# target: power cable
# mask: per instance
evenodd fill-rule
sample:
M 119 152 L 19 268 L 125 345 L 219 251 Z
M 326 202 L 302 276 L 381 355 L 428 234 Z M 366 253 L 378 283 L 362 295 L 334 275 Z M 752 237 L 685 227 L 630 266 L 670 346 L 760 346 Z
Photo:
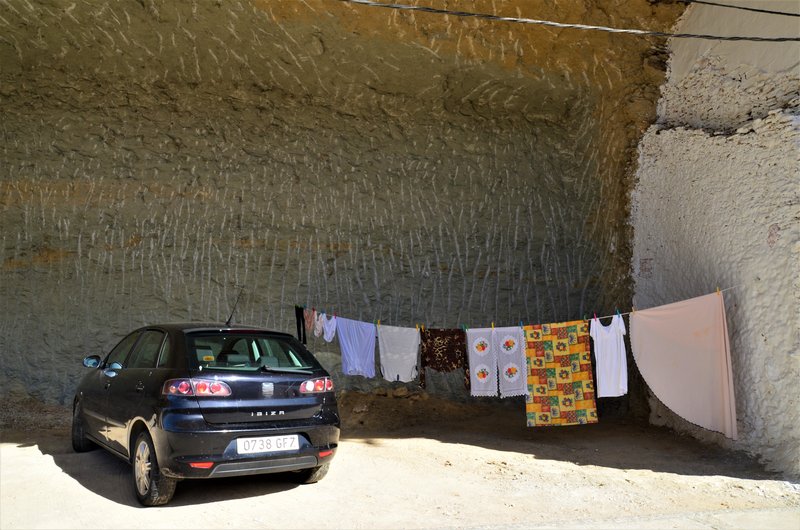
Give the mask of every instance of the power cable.
M 783 16 L 800 17 L 800 13 L 793 13 L 763 9 L 743 6 L 716 3 L 703 0 L 677 0 L 681 3 L 689 4 L 693 3 L 719 7 L 735 9 L 748 11 Z
M 745 36 L 722 36 L 698 34 L 674 33 L 632 29 L 625 29 L 579 24 L 571 24 L 526 18 L 506 17 L 481 13 L 477 13 L 440 9 L 424 6 L 416 6 L 401 4 L 374 2 L 370 0 L 337 0 L 341 2 L 357 4 L 373 7 L 379 7 L 400 10 L 420 11 L 430 13 L 517 23 L 529 24 L 571 29 L 603 31 L 613 33 L 631 34 L 645 36 L 684 38 L 693 38 L 711 40 L 735 41 L 772 42 L 800 42 L 800 37 L 767 37 Z

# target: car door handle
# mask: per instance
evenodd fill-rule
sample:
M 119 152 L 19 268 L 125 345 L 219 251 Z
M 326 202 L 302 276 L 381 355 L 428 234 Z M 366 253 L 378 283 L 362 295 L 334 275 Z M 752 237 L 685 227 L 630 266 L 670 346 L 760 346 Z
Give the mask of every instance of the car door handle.
M 145 387 L 144 383 L 142 381 L 138 381 L 135 387 L 135 389 L 138 393 L 139 392 L 143 391 Z

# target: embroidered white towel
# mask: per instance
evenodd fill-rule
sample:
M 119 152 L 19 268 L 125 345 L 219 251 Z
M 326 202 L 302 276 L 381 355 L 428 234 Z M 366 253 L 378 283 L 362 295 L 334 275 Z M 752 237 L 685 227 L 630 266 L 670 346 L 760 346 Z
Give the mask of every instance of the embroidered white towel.
M 493 348 L 496 352 L 498 366 L 499 392 L 501 398 L 523 395 L 528 395 L 527 386 L 524 331 L 520 326 L 496 328 L 493 331 Z
M 492 328 L 476 328 L 466 330 L 468 357 L 470 372 L 470 392 L 472 396 L 497 396 L 497 357 L 496 350 L 492 345 Z

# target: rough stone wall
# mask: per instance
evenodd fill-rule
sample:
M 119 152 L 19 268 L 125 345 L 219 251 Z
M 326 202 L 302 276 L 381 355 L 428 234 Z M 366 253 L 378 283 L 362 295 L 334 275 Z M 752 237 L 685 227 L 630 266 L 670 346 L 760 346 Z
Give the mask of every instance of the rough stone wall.
M 131 327 L 162 320 L 225 320 L 242 285 L 246 286 L 234 320 L 293 332 L 293 305 L 300 302 L 350 317 L 401 325 L 456 326 L 563 320 L 624 305 L 630 300 L 628 196 L 636 145 L 652 118 L 663 72 L 663 52 L 644 39 L 370 9 L 329 0 L 198 2 L 146 1 L 33 3 L 21 0 L 0 4 L 0 109 L 2 113 L 0 159 L 0 299 L 0 378 L 47 400 L 69 400 L 85 354 L 106 351 Z M 465 10 L 667 30 L 682 8 L 639 0 L 612 8 L 590 0 L 552 3 L 504 2 L 502 6 L 487 0 L 459 4 Z
M 636 307 L 650 307 L 712 292 L 717 288 L 732 288 L 724 293 L 731 345 L 739 436 L 737 443 L 684 422 L 651 396 L 651 422 L 762 456 L 771 468 L 800 476 L 800 365 L 800 104 L 800 44 L 684 43 L 674 45 L 669 74 L 659 106 L 658 124 L 651 127 L 641 143 L 637 180 L 632 199 L 634 238 L 633 263 Z M 725 13 L 710 7 L 692 7 L 677 29 L 690 32 L 701 28 L 710 33 L 774 35 L 797 35 L 796 18 Z M 797 12 L 796 2 L 759 2 L 757 6 Z

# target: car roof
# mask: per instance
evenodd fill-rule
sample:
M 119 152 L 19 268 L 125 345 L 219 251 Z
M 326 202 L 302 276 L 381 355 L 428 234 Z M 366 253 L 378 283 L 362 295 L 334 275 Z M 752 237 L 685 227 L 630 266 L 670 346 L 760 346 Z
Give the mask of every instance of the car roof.
M 263 327 L 237 324 L 230 324 L 210 322 L 169 322 L 167 323 L 155 323 L 147 326 L 143 326 L 142 329 L 153 328 L 160 328 L 169 331 L 189 333 L 208 331 L 249 331 L 293 337 L 293 335 L 283 332 L 268 329 Z

